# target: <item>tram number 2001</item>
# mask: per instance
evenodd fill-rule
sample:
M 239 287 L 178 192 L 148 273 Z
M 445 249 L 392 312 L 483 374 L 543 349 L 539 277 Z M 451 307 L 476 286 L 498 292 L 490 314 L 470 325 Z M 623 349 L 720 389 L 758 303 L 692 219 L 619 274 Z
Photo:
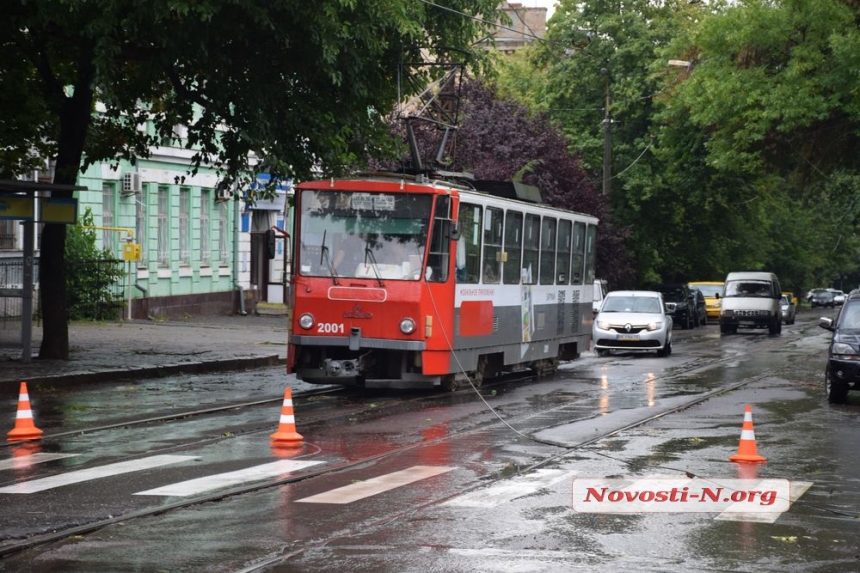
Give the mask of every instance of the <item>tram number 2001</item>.
M 342 334 L 345 332 L 345 328 L 344 324 L 340 323 L 317 323 L 317 332 L 323 334 Z

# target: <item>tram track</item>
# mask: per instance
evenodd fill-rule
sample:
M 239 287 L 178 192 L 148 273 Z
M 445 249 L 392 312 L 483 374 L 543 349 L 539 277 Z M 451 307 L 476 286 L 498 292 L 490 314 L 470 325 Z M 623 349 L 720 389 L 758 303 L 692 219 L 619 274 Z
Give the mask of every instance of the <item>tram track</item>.
M 20 539 L 8 538 L 0 542 L 0 558 L 77 536 L 89 534 L 114 525 L 291 484 L 320 478 L 412 452 L 419 449 L 464 439 L 506 426 L 515 431 L 515 426 L 532 426 L 520 433 L 524 438 L 558 449 L 526 465 L 516 466 L 514 475 L 524 474 L 553 463 L 597 442 L 648 423 L 658 418 L 682 411 L 722 393 L 735 391 L 766 376 L 775 374 L 772 370 L 751 378 L 698 394 L 666 411 L 645 415 L 619 428 L 600 432 L 576 443 L 558 443 L 534 438 L 538 432 L 556 427 L 557 423 L 545 423 L 548 417 L 569 425 L 593 418 L 593 411 L 586 415 L 576 411 L 594 399 L 593 393 L 567 394 L 563 403 L 543 408 L 534 408 L 502 418 L 485 417 L 481 422 L 470 418 L 468 428 L 450 432 L 441 437 L 391 448 L 375 454 L 280 478 L 232 487 L 166 504 L 137 510 Z M 313 399 L 332 397 L 353 399 L 349 388 L 325 388 L 295 394 L 296 410 L 302 421 L 302 429 L 333 424 L 348 417 L 369 421 L 396 414 L 401 410 L 415 411 L 417 417 L 425 409 L 454 404 L 475 393 L 470 386 L 454 392 L 400 396 L 388 403 L 379 403 L 386 396 L 378 393 L 362 393 L 360 408 L 331 408 L 332 403 L 313 404 Z M 282 400 L 274 399 L 232 403 L 212 408 L 172 412 L 168 415 L 129 420 L 119 423 L 46 435 L 44 442 L 75 434 L 105 432 L 134 425 L 158 424 L 198 417 L 222 415 L 226 412 L 275 404 Z M 693 369 L 668 369 L 655 379 L 666 382 L 688 378 L 692 373 L 742 358 L 746 351 L 696 360 Z M 302 552 L 351 535 L 349 531 L 335 532 L 304 549 L 289 551 L 254 565 L 245 571 L 258 571 L 283 561 Z M 519 373 L 512 377 L 486 381 L 478 390 L 482 395 L 505 395 L 498 391 L 508 384 L 513 388 L 535 378 Z M 473 485 L 459 490 L 458 495 L 513 477 L 509 467 L 487 475 Z M 378 519 L 374 526 L 382 526 L 427 506 L 446 501 L 449 497 L 422 501 L 421 505 Z M 220 435 L 203 442 L 178 444 L 158 450 L 164 452 L 230 439 L 237 436 Z M 545 378 L 549 381 L 558 376 L 575 378 L 575 366 Z M 312 451 L 290 458 L 299 459 L 316 455 L 319 451 L 312 442 L 305 444 Z M 272 431 L 272 423 L 262 427 L 247 429 L 243 434 Z M 611 360 L 637 362 L 638 357 L 614 356 Z M 147 456 L 157 453 L 149 449 Z
M 503 419 L 489 418 L 466 429 L 452 432 L 440 438 L 396 447 L 377 454 L 278 479 L 238 486 L 154 507 L 142 509 L 41 535 L 35 535 L 24 540 L 7 540 L 0 543 L 0 557 L 52 543 L 71 537 L 91 533 L 118 523 L 161 514 L 294 483 L 315 479 L 407 453 L 419 449 L 466 438 L 484 432 L 514 426 L 561 411 L 573 411 L 594 398 L 590 395 L 583 395 L 547 408 L 534 409 Z M 314 410 L 308 407 L 308 401 L 319 396 L 339 396 L 348 391 L 344 388 L 316 390 L 296 394 L 297 412 L 305 411 L 302 427 L 331 423 L 349 416 L 370 416 L 377 419 L 396 413 L 398 409 L 415 408 L 416 404 L 426 404 L 418 409 L 437 407 L 440 401 L 450 405 L 452 400 L 472 394 L 474 390 L 468 387 L 457 392 L 426 394 L 395 400 L 388 404 L 379 405 L 377 395 L 373 407 L 367 405 L 362 409 L 346 412 L 340 409 L 317 416 L 309 415 Z M 691 399 L 667 412 L 647 416 L 620 429 L 594 436 L 585 442 L 574 444 L 557 444 L 539 440 L 534 441 L 559 448 L 558 452 L 544 458 L 527 467 L 518 468 L 517 473 L 524 473 L 551 463 L 576 450 L 617 433 L 649 422 L 655 418 L 688 408 L 709 398 L 716 393 L 732 391 L 754 381 L 747 380 L 725 388 L 719 388 Z M 281 400 L 269 400 L 235 403 L 218 407 L 174 413 L 168 416 L 154 417 L 46 436 L 46 440 L 87 432 L 107 431 L 121 427 L 169 422 L 196 416 L 215 415 L 240 408 L 252 408 L 279 402 Z M 508 378 L 485 382 L 479 390 L 491 392 L 509 384 L 520 384 L 535 377 L 519 374 L 516 379 Z M 509 473 L 482 480 L 473 487 L 477 488 L 510 477 Z M 173 451 L 201 444 L 197 442 L 174 445 L 159 451 Z M 589 419 L 589 415 L 565 418 L 565 423 L 573 423 Z M 247 434 L 272 430 L 272 425 L 243 431 Z M 555 425 L 549 424 L 527 430 L 531 435 Z M 682 372 L 660 377 L 669 380 L 682 377 Z M 211 443 L 232 438 L 218 436 L 204 442 Z M 291 458 L 296 459 L 316 455 L 317 450 Z M 535 440 L 528 435 L 522 434 L 525 438 Z M 147 451 L 146 456 L 157 452 Z M 571 371 L 562 374 L 569 376 Z

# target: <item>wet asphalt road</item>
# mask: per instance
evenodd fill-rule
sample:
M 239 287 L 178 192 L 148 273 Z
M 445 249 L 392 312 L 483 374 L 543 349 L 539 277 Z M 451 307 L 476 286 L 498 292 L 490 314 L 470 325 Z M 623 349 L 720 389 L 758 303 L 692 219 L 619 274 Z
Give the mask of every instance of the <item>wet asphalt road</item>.
M 75 433 L 42 445 L 46 452 L 77 454 L 64 460 L 0 472 L 0 487 L 32 479 L 149 455 L 182 455 L 193 459 L 166 466 L 28 494 L 0 494 L 5 516 L 0 531 L 8 542 L 50 524 L 62 526 L 173 504 L 177 496 L 138 495 L 142 491 L 282 460 L 319 462 L 294 474 L 305 479 L 137 519 L 122 520 L 101 530 L 0 558 L 0 571 L 571 571 L 847 571 L 859 569 L 857 544 L 860 471 L 855 461 L 860 399 L 854 396 L 847 406 L 829 406 L 822 397 L 824 356 L 829 334 L 815 326 L 819 312 L 806 311 L 777 338 L 758 330 L 721 338 L 715 325 L 676 333 L 675 353 L 667 359 L 633 355 L 585 356 L 546 380 L 483 389 L 486 405 L 473 394 L 446 395 L 428 403 L 382 393 L 359 397 L 319 397 L 303 409 L 309 419 L 331 411 L 334 417 L 305 424 L 297 407 L 298 429 L 306 438 L 300 450 L 287 453 L 271 448 L 268 438 L 278 417 L 279 403 L 157 425 L 131 426 L 107 432 Z M 771 523 L 731 519 L 712 513 L 639 513 L 616 515 L 574 512 L 571 485 L 576 478 L 678 476 L 690 474 L 702 478 L 752 477 L 781 478 L 809 489 Z M 285 383 L 281 369 L 95 387 L 54 401 L 47 423 L 82 429 L 101 421 L 150 416 L 178 406 L 209 406 L 226 397 L 280 397 Z M 387 479 L 413 468 L 434 468 L 435 474 L 352 501 L 332 501 L 330 492 Z M 727 461 L 738 449 L 745 405 L 752 405 L 757 447 L 768 463 L 750 466 Z M 340 469 L 311 478 L 312 472 L 325 467 Z

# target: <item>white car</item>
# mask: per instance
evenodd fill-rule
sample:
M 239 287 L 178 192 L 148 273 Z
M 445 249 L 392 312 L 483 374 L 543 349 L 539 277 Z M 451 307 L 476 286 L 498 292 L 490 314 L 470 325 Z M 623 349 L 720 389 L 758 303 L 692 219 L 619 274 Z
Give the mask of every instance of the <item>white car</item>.
M 654 291 L 614 291 L 607 294 L 598 314 L 594 320 L 592 337 L 593 347 L 599 356 L 605 356 L 612 350 L 656 351 L 657 355 L 663 357 L 670 355 L 672 351 L 672 332 L 673 326 L 672 317 L 667 313 L 661 293 Z
M 845 294 L 843 291 L 836 289 L 828 288 L 827 290 L 834 293 L 834 302 L 836 305 L 840 305 L 844 304 L 845 298 Z
M 781 311 L 783 324 L 790 325 L 795 324 L 796 316 L 796 308 L 788 295 L 782 295 L 781 302 Z

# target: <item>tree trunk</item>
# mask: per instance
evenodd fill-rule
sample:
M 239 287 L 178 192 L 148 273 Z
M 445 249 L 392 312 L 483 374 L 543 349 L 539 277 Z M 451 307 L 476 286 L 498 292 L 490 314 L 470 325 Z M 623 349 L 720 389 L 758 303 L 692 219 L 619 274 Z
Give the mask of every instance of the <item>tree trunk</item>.
M 67 293 L 65 266 L 65 252 L 66 226 L 61 224 L 45 224 L 40 249 L 40 279 L 43 333 L 39 359 L 50 359 L 69 360 Z M 64 91 L 57 94 L 61 103 L 60 126 L 54 184 L 75 185 L 80 171 L 84 148 L 93 107 L 94 95 L 91 85 L 94 70 L 91 59 L 82 58 L 83 65 L 71 97 L 65 97 Z M 52 197 L 72 198 L 72 191 L 51 191 Z
M 43 335 L 39 355 L 39 359 L 52 359 L 69 360 L 69 347 L 65 261 L 65 248 L 66 226 L 61 224 L 45 224 L 40 247 L 39 282 L 40 286 L 43 329 Z

